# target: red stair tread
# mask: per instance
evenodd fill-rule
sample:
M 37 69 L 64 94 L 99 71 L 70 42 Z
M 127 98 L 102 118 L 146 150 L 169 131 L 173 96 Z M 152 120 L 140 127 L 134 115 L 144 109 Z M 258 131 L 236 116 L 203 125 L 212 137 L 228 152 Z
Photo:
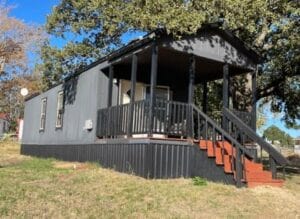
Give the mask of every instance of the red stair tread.
M 223 165 L 224 163 L 223 162 L 222 153 L 222 149 L 218 147 L 217 146 L 215 152 L 216 160 L 216 164 L 219 165 Z
M 249 181 L 251 182 L 247 182 L 247 186 L 250 188 L 253 188 L 259 186 L 267 186 L 265 185 L 276 187 L 281 187 L 283 186 L 283 182 L 253 182 Z
M 232 169 L 231 160 L 230 156 L 228 155 L 224 155 L 224 172 L 227 173 L 233 173 Z
M 268 171 L 264 171 L 254 172 L 250 171 L 252 172 L 246 172 L 246 178 L 248 179 L 252 178 L 251 179 L 259 178 L 272 179 L 272 173 Z
M 253 161 L 248 160 L 250 159 L 245 158 L 244 161 L 244 163 L 246 171 L 263 171 L 263 167 L 262 164 L 253 162 Z
M 207 149 L 207 147 L 210 143 L 212 146 L 212 141 L 208 140 L 201 140 L 200 139 L 199 144 L 200 149 Z
M 233 148 L 231 144 L 229 142 L 225 141 L 224 142 L 222 141 L 218 141 L 217 143 L 220 148 L 224 148 L 224 150 L 225 150 L 227 154 L 231 155 L 235 154 L 235 148 Z
M 208 146 L 207 149 L 207 153 L 208 157 L 215 157 L 215 152 L 214 145 L 211 141 L 211 143 L 206 145 Z
M 247 181 L 250 182 L 259 182 L 274 183 L 284 183 L 284 180 L 278 179 L 255 179 Z

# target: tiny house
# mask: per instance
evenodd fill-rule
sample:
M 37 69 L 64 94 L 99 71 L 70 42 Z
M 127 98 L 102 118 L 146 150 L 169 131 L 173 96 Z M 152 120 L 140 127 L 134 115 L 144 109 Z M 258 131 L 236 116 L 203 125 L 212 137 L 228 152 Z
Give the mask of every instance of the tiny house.
M 256 101 L 255 97 L 257 68 L 260 58 L 256 53 L 245 46 L 242 41 L 229 32 L 212 25 L 208 25 L 199 30 L 197 34 L 174 39 L 163 30 L 154 31 L 93 63 L 81 71 L 76 72 L 62 83 L 36 96 L 27 99 L 25 106 L 24 126 L 21 153 L 41 157 L 52 157 L 68 161 L 86 161 L 99 162 L 102 166 L 124 172 L 130 172 L 146 178 L 168 178 L 200 176 L 212 180 L 240 186 L 244 185 L 253 186 L 264 184 L 279 186 L 284 182 L 276 178 L 276 165 L 286 166 L 287 160 L 270 145 L 258 136 L 255 131 L 256 117 Z M 230 101 L 230 80 L 232 76 L 247 74 L 252 92 L 251 103 L 247 112 L 242 112 L 232 108 Z M 207 83 L 215 80 L 223 80 L 221 120 L 216 121 L 207 114 Z M 201 107 L 194 104 L 195 88 L 200 83 L 202 87 L 203 95 Z M 266 158 L 257 156 L 258 149 L 266 151 L 270 165 L 265 170 L 261 162 Z

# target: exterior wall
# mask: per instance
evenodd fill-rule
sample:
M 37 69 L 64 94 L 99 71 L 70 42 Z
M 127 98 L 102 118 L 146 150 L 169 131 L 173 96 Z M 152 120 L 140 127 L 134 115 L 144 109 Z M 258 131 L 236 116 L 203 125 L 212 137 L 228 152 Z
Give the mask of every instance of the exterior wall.
M 106 66 L 106 63 L 102 63 L 77 76 L 77 78 L 69 80 L 66 84 L 57 86 L 25 102 L 24 121 L 24 127 L 22 143 L 25 144 L 38 144 L 42 145 L 61 144 L 82 144 L 93 143 L 96 139 L 95 130 L 96 132 L 97 109 L 106 107 L 107 101 L 108 79 L 104 73 L 99 70 Z M 65 94 L 63 120 L 63 126 L 60 130 L 56 128 L 57 100 L 58 91 L 64 90 Z M 44 131 L 40 131 L 41 100 L 47 97 L 46 116 L 45 128 Z M 84 129 L 86 120 L 91 120 L 93 127 L 91 131 Z M 113 103 L 117 103 L 117 88 L 114 87 Z
M 227 63 L 236 66 L 243 67 L 254 70 L 256 65 L 248 58 L 241 52 L 227 41 L 220 36 L 215 33 L 203 33 L 196 37 L 188 37 L 184 39 L 176 41 L 168 41 L 163 43 L 163 46 L 170 47 L 178 51 L 193 54 L 197 56 L 202 57 L 220 62 Z

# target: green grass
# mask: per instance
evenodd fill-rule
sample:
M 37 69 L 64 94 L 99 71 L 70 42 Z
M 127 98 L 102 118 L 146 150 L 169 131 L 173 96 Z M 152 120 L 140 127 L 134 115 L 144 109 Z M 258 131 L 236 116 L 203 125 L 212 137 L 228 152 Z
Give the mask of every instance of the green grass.
M 300 177 L 296 175 L 289 175 L 284 188 L 260 187 L 253 189 L 242 188 L 238 190 L 236 187 L 210 182 L 198 177 L 191 179 L 157 180 L 149 180 L 131 175 L 119 173 L 112 170 L 105 169 L 96 164 L 90 163 L 86 164 L 62 162 L 52 159 L 40 159 L 18 155 L 19 145 L 15 142 L 0 142 L 0 192 L 0 218 L 133 218 L 258 218 L 296 218 L 296 215 L 300 215 Z
M 207 185 L 207 181 L 204 179 L 200 177 L 195 177 L 193 178 L 192 179 L 192 180 L 194 184 L 194 185 L 199 186 L 206 186 Z

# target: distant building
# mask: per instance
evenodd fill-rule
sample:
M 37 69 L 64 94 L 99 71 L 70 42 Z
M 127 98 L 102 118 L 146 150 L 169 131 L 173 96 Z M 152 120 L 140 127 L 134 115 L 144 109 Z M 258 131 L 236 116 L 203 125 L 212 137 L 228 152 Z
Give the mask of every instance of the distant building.
M 3 113 L 0 113 L 0 138 L 6 133 L 8 132 L 9 128 L 9 122 L 7 118 L 7 115 Z
M 296 138 L 294 140 L 294 153 L 295 153 L 300 155 L 300 137 Z

